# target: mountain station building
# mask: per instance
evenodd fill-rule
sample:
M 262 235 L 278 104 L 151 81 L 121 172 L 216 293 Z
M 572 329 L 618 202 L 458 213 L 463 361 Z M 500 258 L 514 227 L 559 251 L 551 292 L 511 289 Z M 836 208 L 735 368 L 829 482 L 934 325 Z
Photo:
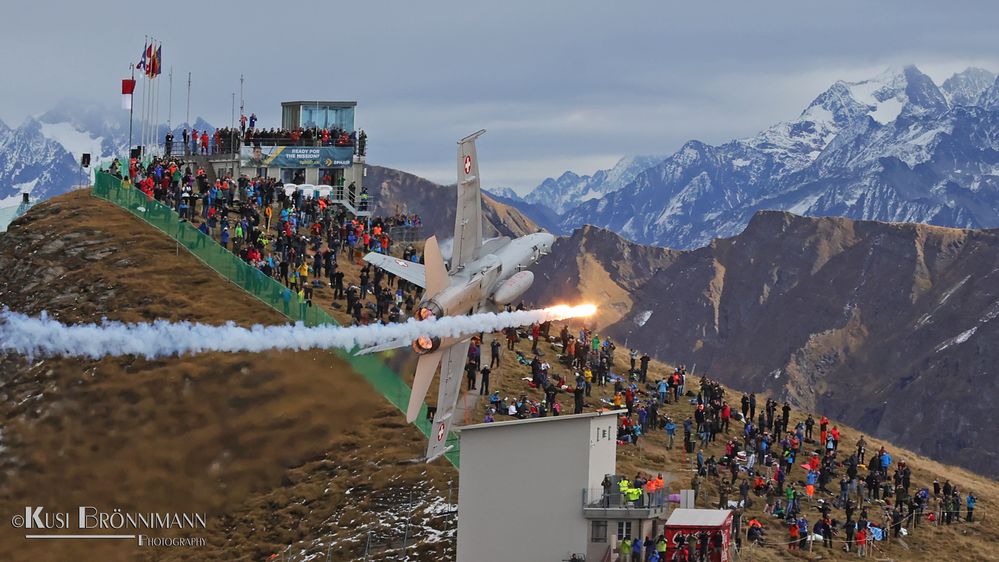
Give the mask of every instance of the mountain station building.
M 307 196 L 324 197 L 331 203 L 344 206 L 352 215 L 362 217 L 370 216 L 367 201 L 367 192 L 364 186 L 366 141 L 365 133 L 354 128 L 356 101 L 290 101 L 281 103 L 281 134 L 270 134 L 271 129 L 258 125 L 254 130 L 258 135 L 247 143 L 240 138 L 224 143 L 224 148 L 204 156 L 215 177 L 230 176 L 267 177 L 279 179 L 285 186 L 286 192 L 300 190 Z M 290 139 L 286 131 L 296 131 Z
M 513 560 L 562 561 L 572 559 L 594 561 L 614 559 L 618 542 L 623 539 L 658 535 L 662 531 L 667 502 L 629 502 L 617 492 L 616 459 L 618 410 L 471 425 L 457 428 L 461 436 L 457 544 L 457 562 L 505 562 Z M 611 486 L 604 487 L 605 477 L 610 478 Z

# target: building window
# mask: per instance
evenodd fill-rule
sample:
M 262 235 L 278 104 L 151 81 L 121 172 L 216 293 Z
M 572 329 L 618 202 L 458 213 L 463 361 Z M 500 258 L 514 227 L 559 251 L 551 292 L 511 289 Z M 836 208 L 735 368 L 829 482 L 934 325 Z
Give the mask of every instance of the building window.
M 607 521 L 592 521 L 591 538 L 591 542 L 598 543 L 603 543 L 607 542 L 607 537 L 608 525 Z
M 631 537 L 632 527 L 632 521 L 619 521 L 617 524 L 617 537 L 619 541 L 623 540 Z

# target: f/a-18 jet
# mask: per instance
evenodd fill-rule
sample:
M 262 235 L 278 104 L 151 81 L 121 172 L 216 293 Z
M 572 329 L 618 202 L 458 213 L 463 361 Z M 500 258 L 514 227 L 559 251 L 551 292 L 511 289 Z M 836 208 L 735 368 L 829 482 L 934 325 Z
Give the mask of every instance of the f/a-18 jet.
M 534 282 L 534 274 L 526 268 L 550 251 L 555 239 L 551 233 L 539 232 L 517 238 L 499 237 L 483 241 L 480 178 L 475 142 L 486 130 L 481 130 L 458 141 L 457 158 L 457 201 L 450 268 L 446 264 L 436 237 L 430 237 L 425 244 L 422 264 L 402 260 L 378 253 L 367 253 L 364 260 L 424 289 L 422 299 L 414 315 L 418 320 L 496 311 L 520 297 Z M 447 438 L 453 422 L 471 338 L 443 338 L 422 336 L 412 341 L 395 341 L 364 349 L 359 353 L 369 353 L 410 346 L 419 357 L 407 412 L 407 421 L 412 422 L 417 418 L 436 371 L 441 367 L 437 405 L 426 454 L 427 463 L 447 452 Z

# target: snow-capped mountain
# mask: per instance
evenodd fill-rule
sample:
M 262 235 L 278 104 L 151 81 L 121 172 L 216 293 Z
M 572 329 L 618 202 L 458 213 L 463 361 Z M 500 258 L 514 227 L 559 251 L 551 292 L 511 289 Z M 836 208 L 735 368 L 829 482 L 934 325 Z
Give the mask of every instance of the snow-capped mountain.
M 834 215 L 871 220 L 915 222 L 958 227 L 999 227 L 999 85 L 991 73 L 974 68 L 956 75 L 940 87 L 913 65 L 861 82 L 837 82 L 817 97 L 795 120 L 775 125 L 753 137 L 715 146 L 691 140 L 676 153 L 637 175 L 625 188 L 584 203 L 564 214 L 561 224 L 563 231 L 587 224 L 608 228 L 636 241 L 680 248 L 700 247 L 716 237 L 732 236 L 742 230 L 757 210 L 784 210 L 812 216 Z
M 59 143 L 46 137 L 42 131 L 42 124 L 36 119 L 30 118 L 17 128 L 11 128 L 0 121 L 0 208 L 21 203 L 21 193 L 31 193 L 34 200 L 62 193 L 83 182 L 80 168 L 72 155 Z
M 663 160 L 663 157 L 647 156 L 625 156 L 613 168 L 606 170 L 599 170 L 591 176 L 587 175 L 580 176 L 568 170 L 558 178 L 547 178 L 523 198 L 527 202 L 545 206 L 559 214 L 562 214 L 589 200 L 596 199 L 624 187 L 633 180 L 639 173 Z
M 122 155 L 128 143 L 129 116 L 127 112 L 116 107 L 74 100 L 64 100 L 51 110 L 37 116 L 27 118 L 17 129 L 0 122 L 0 207 L 19 204 L 21 200 L 21 193 L 30 193 L 32 200 L 40 200 L 63 193 L 88 181 L 87 173 L 79 167 L 80 157 L 85 153 L 90 153 L 94 164 Z M 212 126 L 198 117 L 193 127 L 200 130 L 210 130 Z M 133 144 L 138 141 L 140 127 L 137 117 L 133 124 Z M 166 135 L 167 125 L 159 125 L 156 138 L 161 139 Z M 188 125 L 182 123 L 174 129 L 175 138 L 180 139 L 180 131 Z
M 492 188 L 484 189 L 487 193 L 514 201 L 523 201 L 523 198 L 511 188 L 507 187 L 498 187 L 496 188 Z
M 956 74 L 942 83 L 941 88 L 951 105 L 976 105 L 981 95 L 995 83 L 996 75 L 990 71 L 978 68 L 969 68 L 964 71 Z

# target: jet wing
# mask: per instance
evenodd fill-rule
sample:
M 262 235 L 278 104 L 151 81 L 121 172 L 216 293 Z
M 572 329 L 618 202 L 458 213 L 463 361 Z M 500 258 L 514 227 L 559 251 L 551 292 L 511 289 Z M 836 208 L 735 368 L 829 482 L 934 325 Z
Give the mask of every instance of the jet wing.
M 465 368 L 468 358 L 469 340 L 464 340 L 444 350 L 443 354 L 439 383 L 437 408 L 428 442 L 427 455 L 427 463 L 444 454 L 448 451 L 447 440 L 456 410 Z
M 456 271 L 464 264 L 475 260 L 482 245 L 482 228 L 480 182 L 475 140 L 486 131 L 481 130 L 459 141 L 457 153 L 457 202 L 451 264 L 451 272 Z
M 408 339 L 402 339 L 398 340 L 394 340 L 358 350 L 353 354 L 357 356 L 380 352 L 407 347 L 412 344 L 412 340 Z
M 372 252 L 364 256 L 364 261 L 370 263 L 422 288 L 426 286 L 424 265 L 418 263 L 407 261 L 378 253 Z

